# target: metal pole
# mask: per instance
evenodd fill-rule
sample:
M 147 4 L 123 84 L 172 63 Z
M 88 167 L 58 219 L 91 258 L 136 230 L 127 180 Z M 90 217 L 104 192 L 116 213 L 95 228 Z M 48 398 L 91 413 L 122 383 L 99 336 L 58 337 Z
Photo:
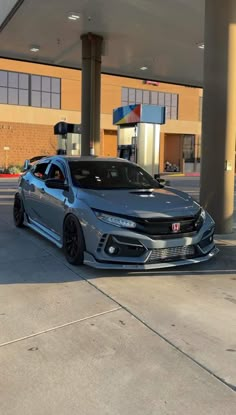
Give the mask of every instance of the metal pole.
M 216 222 L 216 233 L 231 233 L 233 228 L 234 194 L 235 152 L 236 122 L 236 11 L 236 0 L 206 0 L 205 5 L 205 45 L 204 78 L 203 113 L 202 132 L 201 182 L 200 199 L 201 203 L 209 212 Z
M 89 155 L 91 147 L 98 149 L 100 142 L 100 111 L 101 89 L 101 54 L 103 37 L 91 33 L 81 35 L 82 45 L 82 132 L 81 151 L 81 155 Z

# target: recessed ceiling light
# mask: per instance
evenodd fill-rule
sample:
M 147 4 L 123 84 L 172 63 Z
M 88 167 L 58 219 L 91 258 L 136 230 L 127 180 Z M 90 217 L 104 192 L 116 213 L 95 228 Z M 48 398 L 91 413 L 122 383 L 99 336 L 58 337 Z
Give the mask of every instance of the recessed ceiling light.
M 144 67 L 139 67 L 141 68 L 139 69 L 144 71 L 148 69 L 146 66 L 142 66 Z
M 30 49 L 30 51 L 35 53 L 39 51 L 40 49 L 40 47 L 38 46 L 31 46 Z
M 199 43 L 198 46 L 199 49 L 204 49 L 204 45 L 205 47 L 204 43 Z
M 68 15 L 68 19 L 70 20 L 77 21 L 79 18 L 80 20 L 80 15 L 78 13 L 74 12 L 70 12 Z

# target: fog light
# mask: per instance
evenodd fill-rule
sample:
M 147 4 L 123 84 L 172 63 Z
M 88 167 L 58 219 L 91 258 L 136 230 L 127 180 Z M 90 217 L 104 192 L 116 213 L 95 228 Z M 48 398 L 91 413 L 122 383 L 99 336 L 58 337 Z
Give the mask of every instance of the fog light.
M 118 249 L 116 247 L 112 246 L 111 245 L 108 249 L 109 254 L 113 255 L 117 253 Z

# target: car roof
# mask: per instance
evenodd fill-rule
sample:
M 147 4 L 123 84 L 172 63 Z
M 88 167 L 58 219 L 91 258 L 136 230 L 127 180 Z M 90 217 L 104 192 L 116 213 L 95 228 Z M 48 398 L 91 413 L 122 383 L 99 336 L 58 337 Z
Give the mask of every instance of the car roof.
M 59 156 L 63 159 L 65 159 L 69 161 L 112 161 L 126 161 L 126 160 L 118 158 L 112 157 L 107 157 L 89 156 Z
M 59 155 L 55 155 L 53 156 L 46 156 L 41 158 L 40 161 L 51 160 L 57 161 L 61 160 L 65 160 L 69 162 L 74 161 L 91 161 L 102 162 L 106 161 L 111 162 L 125 162 L 129 163 L 131 162 L 125 159 L 112 157 L 108 157 L 88 156 L 75 156 Z

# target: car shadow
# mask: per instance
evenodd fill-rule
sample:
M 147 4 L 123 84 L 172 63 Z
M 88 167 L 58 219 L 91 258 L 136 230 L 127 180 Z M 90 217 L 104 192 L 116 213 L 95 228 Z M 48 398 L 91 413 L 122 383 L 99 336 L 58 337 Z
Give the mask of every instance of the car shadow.
M 179 267 L 172 267 L 161 269 L 139 271 L 135 270 L 125 271 L 127 270 L 104 270 L 91 268 L 87 266 L 80 267 L 79 271 L 76 266 L 67 265 L 76 273 L 80 273 L 81 276 L 87 280 L 92 280 L 100 278 L 108 278 L 115 277 L 119 278 L 134 277 L 141 278 L 148 277 L 159 278 L 163 277 L 168 278 L 168 277 L 183 278 L 193 278 L 196 276 L 205 276 L 206 278 L 213 275 L 217 276 L 224 275 L 236 275 L 236 255 L 235 257 L 236 246 L 227 246 L 220 244 L 216 244 L 216 245 L 220 251 L 217 256 L 208 261 L 202 263 L 187 265 Z
M 58 251 L 56 255 L 52 252 L 45 251 L 40 257 L 35 256 L 21 261 L 2 262 L 0 265 L 0 284 L 43 284 L 64 283 L 85 280 L 90 281 L 102 278 L 126 278 L 130 277 L 141 278 L 169 278 L 173 277 L 178 278 L 194 278 L 197 276 L 204 276 L 205 278 L 213 276 L 229 275 L 235 277 L 231 279 L 236 280 L 236 260 L 234 255 L 235 247 L 221 246 L 219 254 L 211 260 L 205 263 L 185 266 L 181 267 L 167 268 L 160 270 L 138 271 L 112 270 L 102 270 L 89 267 L 85 265 L 79 266 L 73 266 L 67 263 L 60 249 L 54 248 Z

